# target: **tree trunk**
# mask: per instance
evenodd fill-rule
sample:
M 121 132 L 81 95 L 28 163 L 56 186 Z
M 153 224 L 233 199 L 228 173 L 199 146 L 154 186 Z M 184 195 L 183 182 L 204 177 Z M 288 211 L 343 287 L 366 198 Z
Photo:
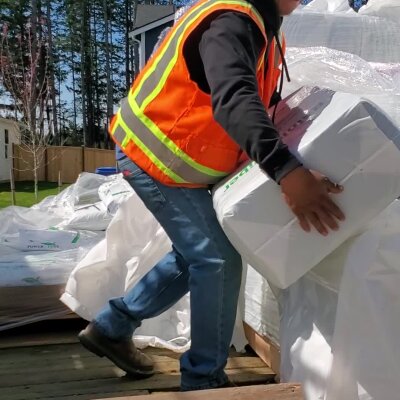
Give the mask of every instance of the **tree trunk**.
M 47 0 L 47 5 L 46 12 L 47 18 L 48 40 L 48 62 L 49 68 L 48 89 L 50 93 L 50 97 L 52 106 L 52 121 L 50 130 L 53 135 L 55 144 L 61 145 L 61 138 L 59 137 L 57 115 L 57 106 L 55 84 L 55 75 L 54 54 L 52 33 L 51 10 L 51 0 Z
M 134 51 L 133 64 L 134 68 L 133 69 L 134 79 L 138 74 L 140 69 L 139 64 L 139 48 L 138 44 L 135 40 L 133 43 L 133 53 Z M 138 0 L 134 0 L 134 4 L 133 11 L 134 9 L 133 15 L 133 19 L 132 26 L 134 27 L 136 22 L 137 8 L 138 4 Z
M 31 47 L 30 52 L 30 77 L 29 81 L 30 89 L 30 96 L 28 110 L 28 116 L 27 116 L 29 128 L 31 135 L 36 135 L 37 128 L 36 125 L 36 117 L 37 95 L 36 89 L 37 71 L 37 55 L 38 51 L 37 44 L 38 44 L 37 37 L 37 29 L 38 13 L 37 0 L 31 0 L 32 4 L 31 29 L 31 34 L 32 38 L 30 42 Z
M 73 101 L 73 115 L 74 125 L 73 123 L 75 135 L 76 134 L 77 128 L 77 108 L 76 89 L 76 84 L 75 69 L 74 52 L 72 49 L 72 45 L 71 47 L 71 55 L 72 75 L 72 81 Z
M 111 74 L 110 51 L 110 38 L 109 15 L 108 2 L 107 0 L 103 0 L 104 17 L 105 29 L 105 44 L 106 66 L 106 70 L 107 104 L 106 127 L 107 132 L 108 130 L 109 122 L 113 114 L 113 90 L 111 78 Z
M 82 103 L 82 118 L 83 140 L 83 146 L 87 146 L 88 141 L 87 134 L 87 121 L 86 88 L 87 84 L 86 83 L 85 69 L 86 57 L 86 48 L 85 50 L 86 42 L 86 34 L 85 34 L 87 27 L 87 11 L 86 0 L 82 0 L 81 5 L 82 5 L 81 12 L 82 10 L 81 23 L 81 35 L 80 39 L 81 61 L 81 81 Z
M 100 129 L 101 123 L 102 111 L 100 101 L 100 84 L 99 67 L 100 63 L 99 58 L 98 44 L 97 29 L 98 26 L 96 10 L 95 8 L 93 11 L 93 42 L 94 46 L 93 63 L 93 67 L 95 71 L 95 81 L 93 87 L 95 100 L 96 102 L 96 107 L 94 111 L 94 116 L 96 123 L 96 133 L 95 137 L 97 146 L 101 140 L 98 133 Z
M 38 152 L 37 145 L 33 150 L 33 165 L 34 183 L 34 190 L 35 200 L 38 201 Z
M 131 0 L 125 0 L 125 65 L 126 87 L 126 91 L 128 91 L 130 87 L 132 78 L 131 75 L 131 52 L 130 39 L 129 34 L 132 29 L 132 17 Z

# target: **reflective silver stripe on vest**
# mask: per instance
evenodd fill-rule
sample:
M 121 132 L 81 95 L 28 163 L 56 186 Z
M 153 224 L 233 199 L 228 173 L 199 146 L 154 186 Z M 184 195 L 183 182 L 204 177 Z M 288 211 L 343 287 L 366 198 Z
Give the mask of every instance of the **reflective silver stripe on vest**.
M 149 130 L 147 126 L 142 123 L 137 116 L 130 111 L 121 116 L 120 117 L 133 133 L 148 150 L 165 166 L 170 169 L 181 178 L 188 183 L 193 183 L 203 185 L 213 184 L 216 183 L 222 179 L 222 177 L 213 177 L 205 174 L 193 168 L 178 157 L 166 146 Z M 115 139 L 121 144 L 129 133 L 124 131 L 119 121 L 114 134 Z M 127 99 L 124 99 L 121 105 L 121 108 L 129 107 L 129 103 L 127 103 Z M 165 174 L 169 175 L 158 166 L 156 166 Z M 137 140 L 133 141 L 137 146 Z
M 156 64 L 156 68 L 144 81 L 140 86 L 140 89 L 136 96 L 135 100 L 139 107 L 142 107 L 143 103 L 149 95 L 155 90 L 164 74 L 166 69 L 173 58 L 182 35 L 184 32 L 188 24 L 194 23 L 197 17 L 206 9 L 213 6 L 214 4 L 218 4 L 220 1 L 211 0 L 205 3 L 191 14 L 189 14 L 180 21 L 179 21 L 176 29 L 172 34 L 173 36 L 166 49 L 161 58 Z M 245 5 L 245 1 L 237 0 Z M 251 8 L 256 12 L 255 9 Z M 260 18 L 262 22 L 261 16 Z
M 119 142 L 120 147 L 124 140 L 126 135 L 125 131 L 124 131 L 118 123 L 119 122 L 116 122 L 116 126 L 113 134 L 112 134 L 117 142 L 118 144 Z

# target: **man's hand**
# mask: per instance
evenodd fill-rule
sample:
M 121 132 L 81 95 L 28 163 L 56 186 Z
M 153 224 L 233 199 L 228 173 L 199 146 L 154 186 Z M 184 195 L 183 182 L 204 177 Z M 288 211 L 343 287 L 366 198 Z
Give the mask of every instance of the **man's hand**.
M 328 227 L 335 231 L 339 229 L 338 221 L 342 221 L 346 218 L 343 213 L 337 205 L 331 200 L 330 193 L 335 194 L 343 192 L 343 187 L 333 183 L 327 178 L 316 172 L 308 170 L 300 166 L 284 177 L 280 182 L 282 193 L 287 204 L 298 219 L 303 231 L 310 232 L 313 225 L 319 233 L 325 236 L 329 233 Z

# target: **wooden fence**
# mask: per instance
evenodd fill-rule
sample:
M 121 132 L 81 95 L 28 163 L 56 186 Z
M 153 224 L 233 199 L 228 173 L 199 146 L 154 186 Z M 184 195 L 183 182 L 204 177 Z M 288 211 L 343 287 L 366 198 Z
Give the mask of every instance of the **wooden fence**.
M 38 170 L 39 181 L 57 182 L 59 171 L 61 172 L 61 181 L 64 183 L 74 183 L 81 172 L 95 172 L 96 168 L 108 166 L 115 166 L 115 154 L 114 150 L 107 150 L 82 147 L 52 146 L 44 149 L 43 163 Z M 14 176 L 16 181 L 33 181 L 33 158 L 31 153 L 27 152 L 20 146 L 13 144 L 13 160 Z

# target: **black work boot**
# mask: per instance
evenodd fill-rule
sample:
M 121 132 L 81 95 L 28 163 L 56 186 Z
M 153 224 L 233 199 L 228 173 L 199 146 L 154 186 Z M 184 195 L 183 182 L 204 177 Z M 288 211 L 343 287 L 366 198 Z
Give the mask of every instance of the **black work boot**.
M 137 349 L 132 340 L 117 341 L 109 338 L 99 332 L 95 325 L 91 322 L 86 328 L 79 333 L 78 338 L 84 347 L 93 353 L 101 357 L 105 356 L 117 366 L 126 372 L 131 376 L 137 378 L 144 378 L 150 376 L 154 373 L 152 360 L 147 356 Z

